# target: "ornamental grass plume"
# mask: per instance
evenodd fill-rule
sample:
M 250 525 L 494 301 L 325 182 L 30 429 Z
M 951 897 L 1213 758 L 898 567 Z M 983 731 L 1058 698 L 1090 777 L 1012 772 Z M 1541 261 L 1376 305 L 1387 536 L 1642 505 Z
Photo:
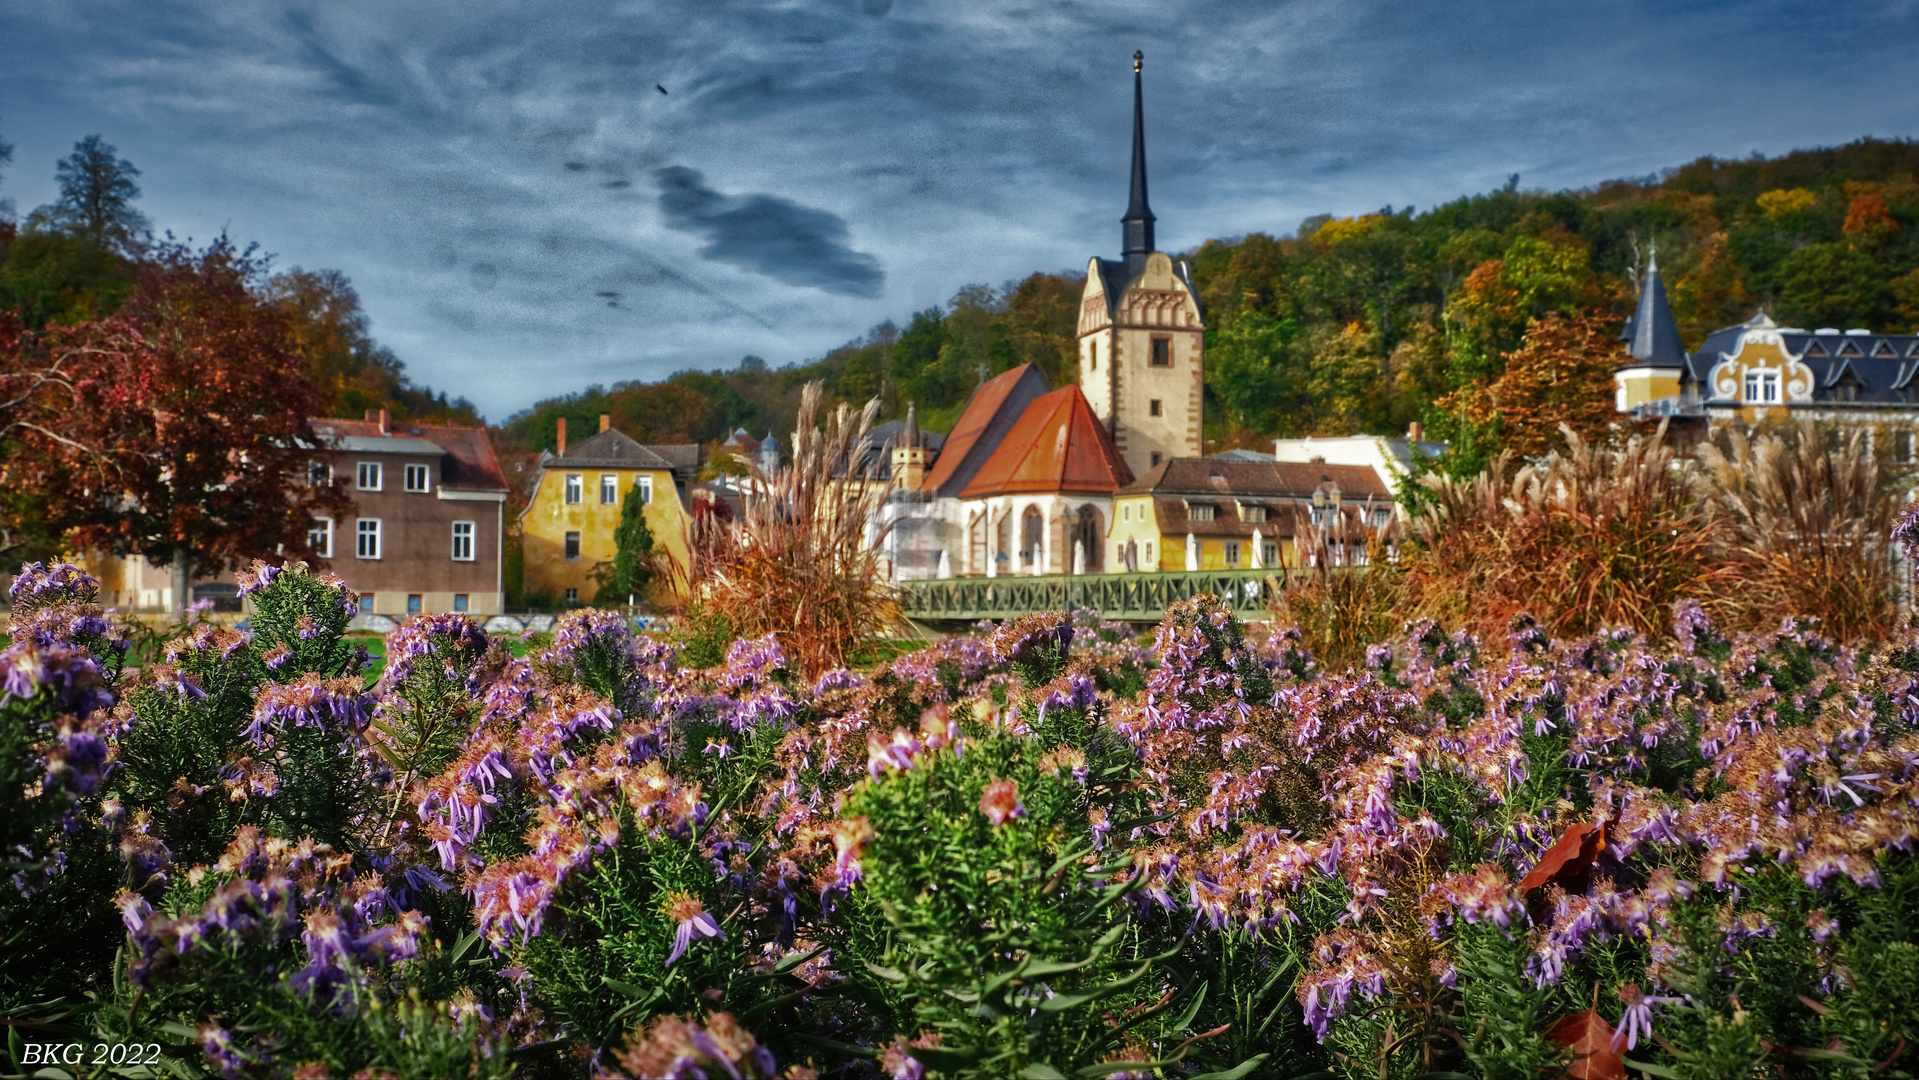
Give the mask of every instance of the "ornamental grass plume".
M 822 428 L 818 423 L 823 387 L 816 380 L 803 389 L 790 464 L 767 473 L 750 463 L 744 510 L 739 518 L 707 530 L 694 558 L 693 618 L 721 618 L 740 639 L 775 635 L 808 680 L 842 665 L 854 647 L 899 620 L 897 602 L 881 568 L 881 545 L 888 527 L 878 517 L 893 488 L 876 476 L 876 463 L 867 459 L 866 438 L 879 406 L 876 398 L 855 415 L 843 404 Z
M 1713 477 L 1715 501 L 1726 511 L 1737 536 L 1733 550 L 1737 585 L 1726 590 L 1719 605 L 1727 623 L 1758 630 L 1793 616 L 1817 617 L 1826 632 L 1845 642 L 1882 639 L 1894 626 L 1898 568 L 1891 534 L 1898 503 L 1890 474 L 1879 469 L 1865 430 L 1823 432 L 1808 422 L 1751 437 L 1729 428 L 1720 441 L 1700 447 L 1700 459 Z
M 1374 508 L 1369 500 L 1356 512 L 1337 512 L 1326 525 L 1296 515 L 1295 533 L 1299 550 L 1310 553 L 1303 566 L 1272 597 L 1277 624 L 1299 629 L 1301 643 L 1323 667 L 1334 670 L 1361 665 L 1370 649 L 1391 636 L 1405 622 L 1404 576 L 1398 564 L 1400 525 L 1394 513 L 1382 527 L 1368 525 Z
M 1652 436 L 1634 436 L 1616 450 L 1588 442 L 1565 428 L 1568 450 L 1516 468 L 1511 453 L 1503 453 L 1486 471 L 1468 482 L 1432 476 L 1430 506 L 1411 523 L 1412 540 L 1404 557 L 1409 618 L 1427 618 L 1485 639 L 1499 639 L 1519 614 L 1530 614 L 1550 637 L 1571 637 L 1621 625 L 1646 634 L 1664 631 L 1674 604 L 1693 596 L 1707 601 L 1724 594 L 1737 570 L 1725 556 L 1734 535 L 1695 474 L 1675 466 L 1675 452 L 1662 425 Z

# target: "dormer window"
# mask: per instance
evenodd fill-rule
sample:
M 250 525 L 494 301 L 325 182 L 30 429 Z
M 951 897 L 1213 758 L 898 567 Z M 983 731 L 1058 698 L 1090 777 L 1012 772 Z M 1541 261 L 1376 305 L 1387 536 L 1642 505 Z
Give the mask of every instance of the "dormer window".
M 1761 404 L 1777 403 L 1779 399 L 1779 372 L 1775 370 L 1748 370 L 1745 376 L 1745 399 L 1748 403 Z
M 1240 508 L 1241 517 L 1244 522 L 1251 524 L 1262 524 L 1268 520 L 1268 507 L 1257 505 L 1245 505 Z
M 1198 522 L 1210 522 L 1215 520 L 1216 507 L 1211 504 L 1188 504 L 1187 509 L 1187 516 L 1189 521 Z

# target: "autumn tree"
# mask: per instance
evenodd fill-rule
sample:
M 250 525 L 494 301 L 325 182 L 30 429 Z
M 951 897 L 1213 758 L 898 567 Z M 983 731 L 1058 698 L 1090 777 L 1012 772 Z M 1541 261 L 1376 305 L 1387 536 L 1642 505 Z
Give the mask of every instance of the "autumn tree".
M 74 152 L 55 166 L 59 195 L 54 203 L 37 209 L 28 218 L 27 231 L 63 233 L 124 254 L 134 253 L 143 245 L 149 226 L 146 217 L 131 204 L 142 194 L 135 179 L 141 172 L 98 135 L 90 135 L 75 145 Z
M 56 492 L 57 522 L 76 547 L 119 555 L 137 555 L 173 568 L 177 605 L 184 606 L 190 574 L 218 572 L 250 558 L 282 554 L 309 556 L 308 535 L 316 510 L 345 513 L 349 505 L 338 487 L 308 483 L 314 436 L 306 423 L 320 400 L 299 356 L 288 344 L 285 315 L 261 297 L 262 262 L 222 238 L 198 253 L 174 243 L 158 247 L 138 266 L 133 294 L 113 318 L 16 337 L 5 358 L 11 372 L 58 370 L 59 380 L 42 380 L 28 412 L 39 422 L 16 427 L 6 468 L 33 490 Z
M 360 298 L 345 274 L 334 270 L 307 271 L 297 267 L 272 277 L 265 285 L 265 296 L 287 319 L 289 346 L 301 357 L 309 377 L 322 396 L 318 415 L 358 418 L 371 409 L 386 408 L 397 418 L 440 423 L 479 424 L 478 414 L 463 398 L 449 402 L 443 392 L 436 398 L 429 389 L 415 386 L 406 376 L 402 360 L 373 340 Z
M 1617 337 L 1617 325 L 1598 312 L 1586 311 L 1570 315 L 1550 314 L 1531 324 L 1519 348 L 1508 354 L 1503 373 L 1485 387 L 1469 386 L 1438 402 L 1441 409 L 1460 409 L 1471 423 L 1495 430 L 1501 447 L 1526 457 L 1538 457 L 1557 447 L 1563 424 L 1589 443 L 1601 443 L 1616 419 L 1612 373 L 1627 357 Z

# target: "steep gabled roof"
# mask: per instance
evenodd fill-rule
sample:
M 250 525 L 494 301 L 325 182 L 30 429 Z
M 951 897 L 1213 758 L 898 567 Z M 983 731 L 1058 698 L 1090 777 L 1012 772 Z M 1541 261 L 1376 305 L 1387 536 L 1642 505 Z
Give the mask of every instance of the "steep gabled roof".
M 953 430 L 948 435 L 921 490 L 934 497 L 956 495 L 971 482 L 1032 402 L 1048 392 L 1047 380 L 1035 365 L 1023 364 L 982 383 L 971 396 Z
M 698 448 L 695 444 L 652 446 L 640 444 L 616 429 L 610 428 L 567 448 L 566 453 L 545 458 L 544 467 L 614 468 L 671 470 L 697 464 Z
M 1023 492 L 1112 492 L 1131 482 L 1133 477 L 1103 424 L 1098 421 L 1078 385 L 1069 385 L 1040 397 L 1030 405 L 960 496 L 966 498 Z

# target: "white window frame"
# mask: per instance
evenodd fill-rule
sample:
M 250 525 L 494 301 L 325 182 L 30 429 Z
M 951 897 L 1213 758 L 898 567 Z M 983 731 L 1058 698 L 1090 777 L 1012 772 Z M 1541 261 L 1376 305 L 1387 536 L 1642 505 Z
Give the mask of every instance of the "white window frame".
M 642 505 L 650 505 L 653 498 L 653 478 L 649 476 L 641 476 L 636 479 Z
M 429 466 L 422 464 L 405 464 L 404 469 L 404 490 L 408 492 L 426 493 L 430 492 L 431 480 Z M 417 475 L 418 481 L 417 487 L 415 481 Z
M 383 491 L 383 466 L 381 462 L 375 461 L 362 461 L 357 463 L 356 478 L 356 484 L 357 490 L 366 491 Z M 370 477 L 371 483 L 367 483 Z
M 565 505 L 580 505 L 583 501 L 583 474 L 565 474 L 563 500 Z
M 471 562 L 476 560 L 477 523 L 468 519 L 451 522 L 452 561 Z
M 619 486 L 617 474 L 602 473 L 600 477 L 600 484 L 599 501 L 600 505 L 619 505 Z
M 364 560 L 379 560 L 383 558 L 383 519 L 362 517 L 356 520 L 356 558 Z
M 309 544 L 314 548 L 315 557 L 329 559 L 333 557 L 334 520 L 327 517 L 316 517 L 308 533 Z M 311 544 L 316 536 L 322 541 L 318 544 Z
M 1242 548 L 1240 541 L 1223 541 L 1223 562 L 1226 567 L 1235 568 L 1240 567 Z

